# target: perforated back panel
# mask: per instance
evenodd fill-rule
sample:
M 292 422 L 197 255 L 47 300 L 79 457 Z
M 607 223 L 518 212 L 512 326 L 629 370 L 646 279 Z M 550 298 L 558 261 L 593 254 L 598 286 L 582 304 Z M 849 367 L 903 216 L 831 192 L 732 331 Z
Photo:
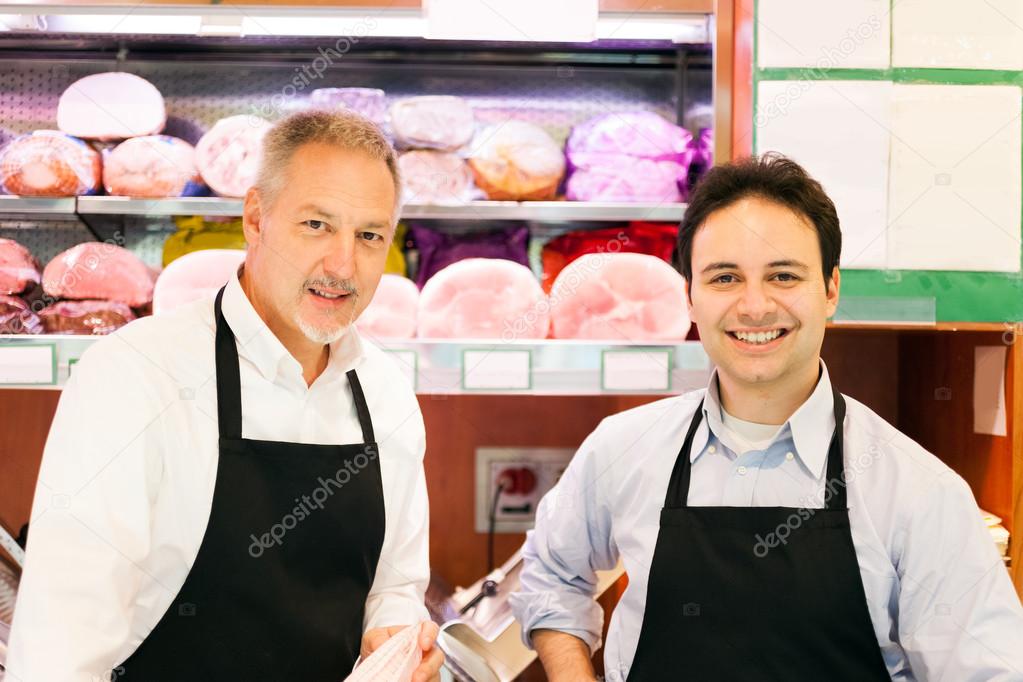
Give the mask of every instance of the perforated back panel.
M 107 71 L 126 71 L 148 79 L 164 94 L 168 117 L 166 132 L 193 143 L 220 118 L 237 114 L 255 114 L 273 120 L 308 106 L 309 94 L 318 87 L 370 87 L 385 90 L 389 103 L 404 97 L 426 94 L 462 95 L 473 105 L 479 126 L 514 118 L 538 123 L 561 143 L 574 125 L 598 114 L 641 108 L 656 111 L 670 120 L 676 120 L 676 71 L 670 68 L 536 65 L 522 66 L 369 63 L 332 50 L 328 43 L 321 54 L 311 53 L 309 59 L 262 63 L 215 61 L 156 61 L 83 59 L 66 61 L 0 59 L 0 128 L 17 134 L 43 128 L 55 128 L 57 104 L 61 93 L 81 76 Z M 27 231 L 25 222 L 0 221 L 0 236 L 18 239 L 44 262 L 63 249 L 94 237 L 78 222 L 32 221 L 36 228 Z M 163 238 L 174 228 L 171 220 L 126 219 L 123 230 L 127 245 L 152 265 L 159 264 Z M 683 80 L 687 104 L 710 103 L 710 75 L 694 70 L 694 77 Z

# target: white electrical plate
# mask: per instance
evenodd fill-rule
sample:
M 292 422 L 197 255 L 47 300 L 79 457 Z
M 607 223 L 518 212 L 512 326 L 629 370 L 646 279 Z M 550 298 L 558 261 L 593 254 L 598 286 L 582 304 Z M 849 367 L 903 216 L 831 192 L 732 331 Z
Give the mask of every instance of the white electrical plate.
M 536 479 L 535 487 L 528 495 L 502 494 L 496 516 L 495 533 L 526 532 L 534 526 L 536 509 L 544 494 L 556 484 L 575 452 L 574 448 L 488 447 L 476 449 L 475 522 L 475 532 L 486 534 L 489 529 L 489 516 L 497 480 L 503 470 L 522 466 L 532 469 Z

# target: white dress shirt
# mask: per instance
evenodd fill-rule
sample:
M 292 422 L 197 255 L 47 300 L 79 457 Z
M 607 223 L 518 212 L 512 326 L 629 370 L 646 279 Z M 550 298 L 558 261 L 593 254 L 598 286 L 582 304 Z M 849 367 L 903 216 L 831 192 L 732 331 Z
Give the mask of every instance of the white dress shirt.
M 594 651 L 600 644 L 602 611 L 592 598 L 596 570 L 612 568 L 621 558 L 630 581 L 611 619 L 604 655 L 607 681 L 623 682 L 632 663 L 642 625 L 650 566 L 659 529 L 659 518 L 673 466 L 699 401 L 706 396 L 705 417 L 694 435 L 689 503 L 695 506 L 748 506 L 823 507 L 826 453 L 835 424 L 830 380 L 826 368 L 814 392 L 781 429 L 769 447 L 738 455 L 715 435 L 724 433 L 715 372 L 707 389 L 665 399 L 606 418 L 583 443 L 556 488 L 545 497 L 538 510 L 536 529 L 528 535 L 521 589 L 511 602 L 525 635 L 536 628 L 564 631 L 584 639 Z M 1000 681 L 1023 680 L 1023 610 L 967 484 L 951 469 L 856 400 L 846 397 L 845 459 L 851 532 L 874 630 L 890 674 L 896 680 Z
M 25 568 L 16 605 L 8 657 L 7 682 L 70 682 L 109 679 L 109 671 L 130 656 L 158 622 L 182 586 L 197 555 L 209 518 L 218 462 L 218 445 L 213 300 L 208 298 L 162 315 L 138 320 L 92 346 L 75 365 L 60 400 L 46 445 L 33 505 Z M 244 438 L 303 443 L 340 444 L 362 443 L 362 434 L 345 372 L 357 368 L 378 439 L 386 524 L 382 553 L 367 601 L 365 628 L 414 623 L 428 617 L 423 602 L 428 579 L 428 505 L 422 461 L 425 449 L 424 425 L 414 390 L 388 354 L 360 338 L 354 327 L 330 347 L 329 365 L 310 387 L 303 378 L 301 367 L 258 316 L 234 275 L 223 297 L 223 312 L 236 337 L 239 353 Z

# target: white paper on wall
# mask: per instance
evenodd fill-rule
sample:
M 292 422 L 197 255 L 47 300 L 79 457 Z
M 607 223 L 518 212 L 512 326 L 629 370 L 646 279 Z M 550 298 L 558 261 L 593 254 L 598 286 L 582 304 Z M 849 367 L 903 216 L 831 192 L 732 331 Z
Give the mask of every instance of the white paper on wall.
M 1007 346 L 975 346 L 975 364 L 973 394 L 974 433 L 1002 436 L 1007 435 L 1007 426 L 1005 396 L 1005 366 Z
M 778 151 L 794 159 L 819 181 L 836 205 L 842 229 L 843 240 L 841 267 L 883 269 L 886 264 L 886 243 L 888 170 L 890 142 L 892 83 L 881 81 L 760 81 L 758 89 L 757 124 L 757 152 Z
M 1023 0 L 978 0 L 974 2 L 959 0 L 899 0 L 894 3 L 892 14 L 892 65 L 898 67 L 928 67 L 1023 70 Z
M 1012 86 L 919 85 L 897 84 L 894 88 L 892 155 L 889 200 L 888 262 L 889 268 L 1019 272 L 1021 259 L 1021 88 Z
M 885 68 L 889 67 L 890 35 L 890 0 L 816 0 L 812 2 L 799 2 L 792 0 L 759 0 L 757 15 L 757 63 L 761 68 L 782 67 L 804 67 L 818 69 L 843 68 Z

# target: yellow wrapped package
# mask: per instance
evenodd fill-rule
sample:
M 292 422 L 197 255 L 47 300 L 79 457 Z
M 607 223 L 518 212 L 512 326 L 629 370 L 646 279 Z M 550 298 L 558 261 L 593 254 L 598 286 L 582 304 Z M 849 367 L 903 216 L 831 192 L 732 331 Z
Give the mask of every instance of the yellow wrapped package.
M 246 245 L 241 218 L 205 218 L 201 216 L 174 217 L 177 231 L 165 241 L 163 252 L 163 267 L 181 256 L 191 252 L 209 249 L 245 249 Z M 406 262 L 402 250 L 405 243 L 406 225 L 399 223 L 392 243 L 387 255 L 385 273 L 406 276 Z

